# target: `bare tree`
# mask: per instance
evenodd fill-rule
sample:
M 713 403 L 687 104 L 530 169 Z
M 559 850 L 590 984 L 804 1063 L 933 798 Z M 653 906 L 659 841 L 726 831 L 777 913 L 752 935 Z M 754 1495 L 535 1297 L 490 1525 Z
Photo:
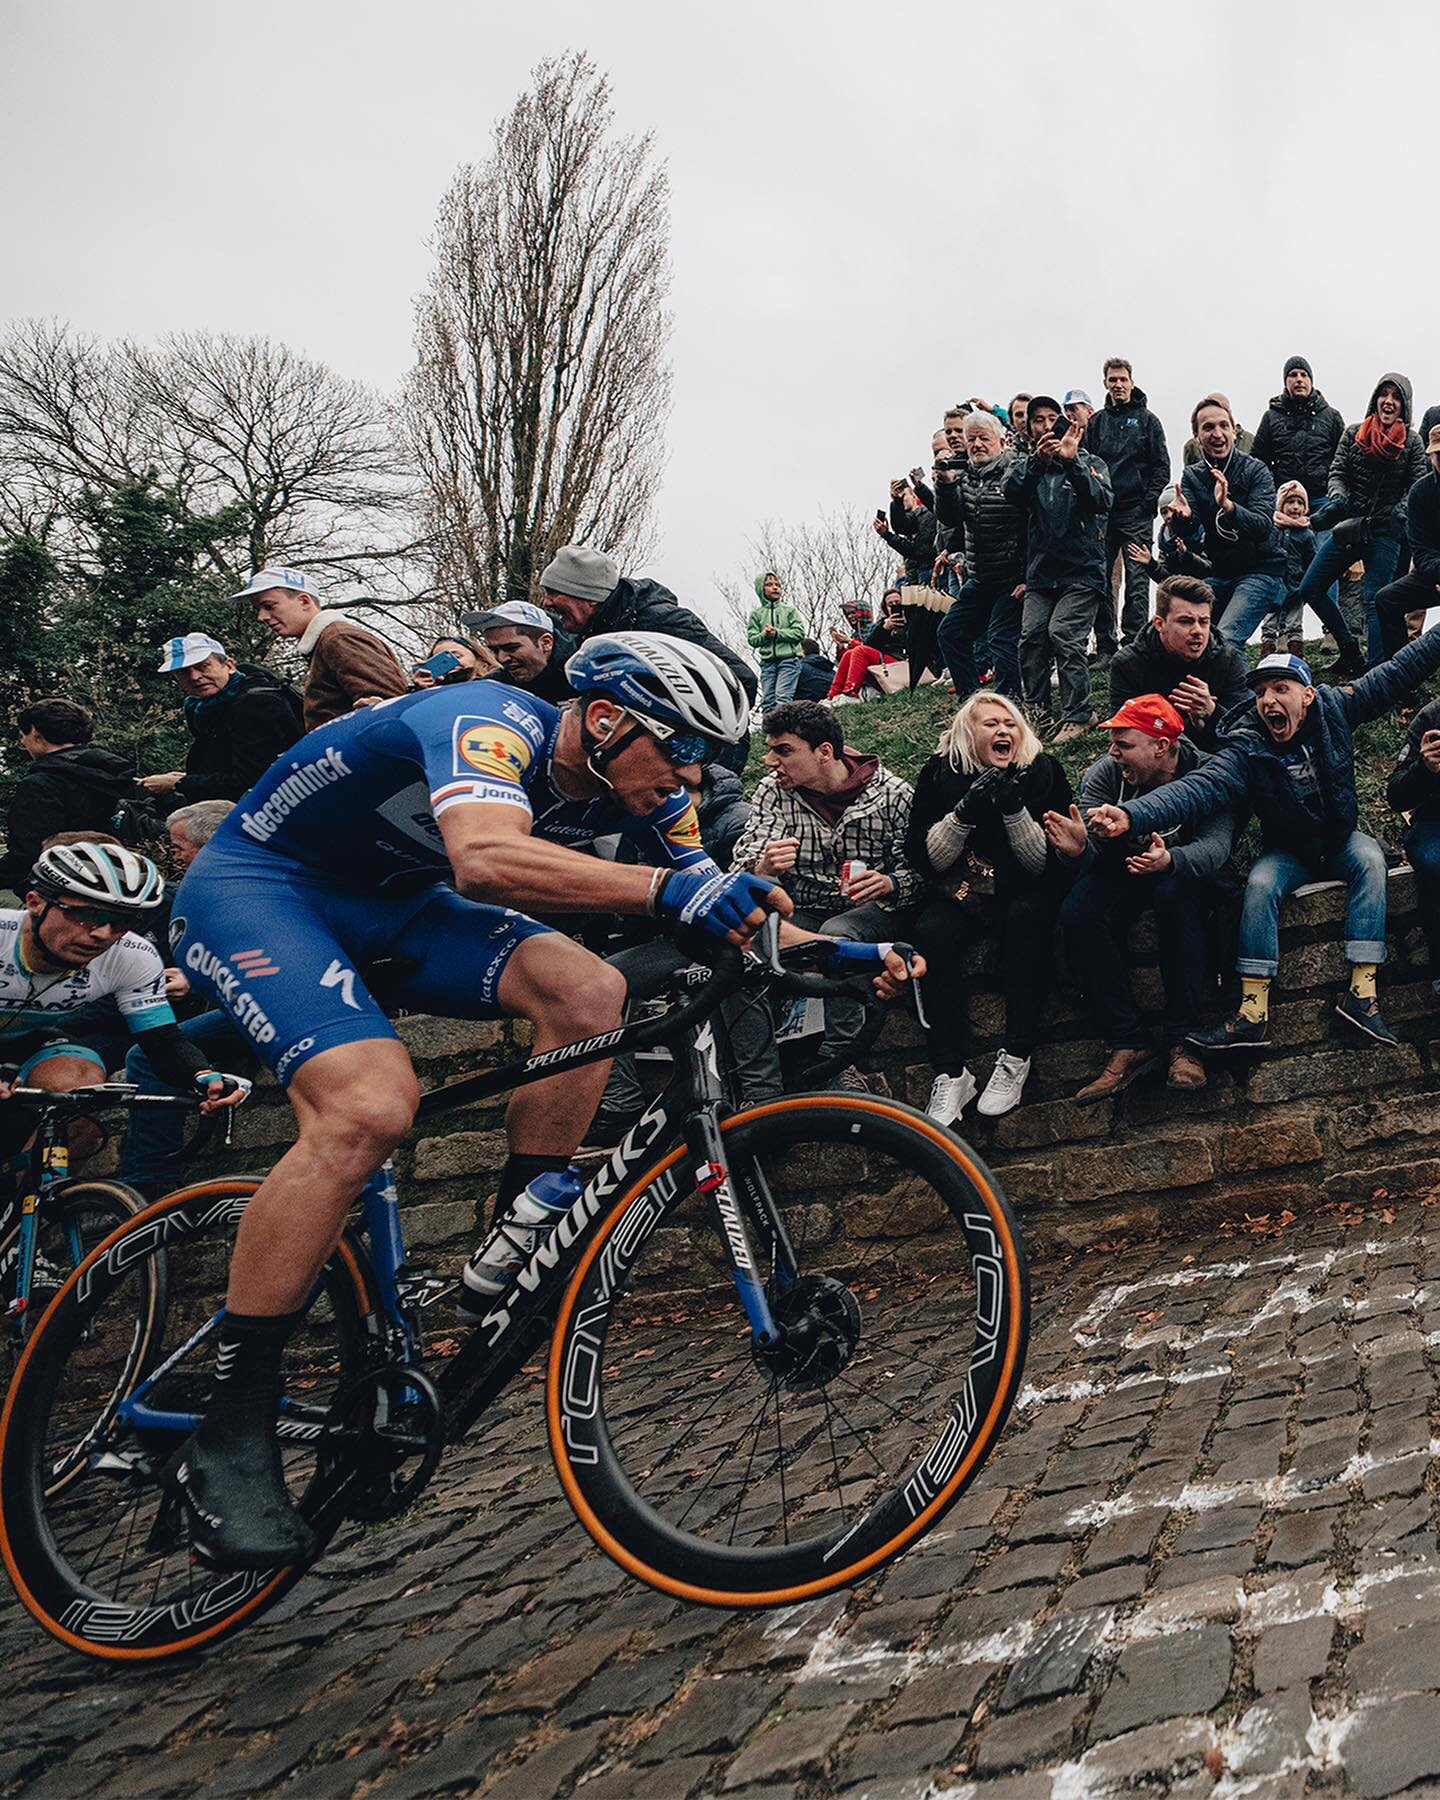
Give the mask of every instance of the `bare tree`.
M 418 549 L 409 520 L 418 496 L 409 459 L 390 434 L 381 400 L 364 386 L 269 340 L 189 334 L 167 339 L 157 352 L 127 347 L 135 388 L 148 412 L 163 422 L 169 464 L 216 505 L 238 502 L 246 508 L 248 569 L 276 562 L 333 570 L 360 581 L 374 565 Z
M 573 54 L 537 66 L 532 87 L 496 127 L 491 158 L 460 170 L 438 213 L 434 272 L 417 308 L 417 363 L 406 389 L 405 412 L 427 491 L 436 585 L 462 605 L 534 594 L 542 567 L 563 542 L 582 540 L 619 555 L 644 555 L 668 412 L 668 180 L 652 159 L 652 139 L 613 136 L 608 82 L 584 54 Z
M 839 608 L 842 602 L 861 599 L 878 608 L 879 594 L 895 574 L 896 554 L 874 531 L 868 515 L 846 511 L 821 512 L 817 522 L 793 525 L 773 520 L 764 521 L 747 545 L 752 572 L 749 577 L 717 578 L 716 584 L 726 604 L 726 638 L 743 645 L 746 622 L 757 601 L 753 587 L 753 577 L 770 570 L 780 578 L 784 595 L 798 610 L 808 635 L 823 642 L 828 626 L 842 624 Z
M 403 565 L 420 550 L 415 468 L 378 395 L 269 340 L 193 334 L 168 339 L 155 349 L 128 343 L 105 347 L 54 322 L 28 321 L 13 326 L 0 345 L 0 530 L 27 531 L 84 561 L 83 496 L 151 478 L 198 514 L 241 504 L 245 521 L 238 554 L 229 539 L 211 547 L 216 576 L 231 584 L 270 561 L 320 569 L 398 593 Z
M 44 539 L 73 519 L 77 498 L 85 488 L 104 489 L 142 478 L 161 454 L 159 421 L 147 413 L 128 374 L 125 355 L 90 338 L 75 336 L 57 321 L 29 320 L 14 324 L 0 343 L 0 524 L 11 536 L 27 533 Z

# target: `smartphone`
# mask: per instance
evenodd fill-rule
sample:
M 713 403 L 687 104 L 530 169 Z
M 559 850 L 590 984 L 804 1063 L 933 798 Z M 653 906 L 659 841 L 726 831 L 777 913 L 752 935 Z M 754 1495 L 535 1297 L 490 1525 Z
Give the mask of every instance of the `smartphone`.
M 1051 429 L 1051 435 L 1058 439 L 1065 437 L 1071 426 L 1071 421 L 1062 413 L 1053 423 Z
M 431 675 L 436 681 L 440 681 L 461 667 L 460 657 L 449 651 L 441 651 L 413 666 L 416 672 L 422 671 Z
M 881 509 L 877 509 L 875 516 L 876 523 L 882 525 L 887 522 L 885 512 Z

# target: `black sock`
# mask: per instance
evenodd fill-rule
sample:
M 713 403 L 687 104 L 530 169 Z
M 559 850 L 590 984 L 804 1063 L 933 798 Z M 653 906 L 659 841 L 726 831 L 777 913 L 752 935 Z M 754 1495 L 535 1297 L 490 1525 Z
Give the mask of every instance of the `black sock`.
M 502 1218 L 510 1211 L 519 1196 L 532 1180 L 543 1173 L 563 1171 L 569 1167 L 572 1159 L 571 1154 L 555 1155 L 535 1155 L 510 1152 L 502 1170 L 496 1202 L 495 1218 Z
M 225 1310 L 218 1329 L 213 1396 L 205 1421 L 215 1420 L 222 1430 L 227 1419 L 232 1421 L 259 1408 L 262 1413 L 273 1412 L 279 1395 L 281 1361 L 286 1343 L 303 1315 L 299 1312 L 277 1315 L 245 1315 Z

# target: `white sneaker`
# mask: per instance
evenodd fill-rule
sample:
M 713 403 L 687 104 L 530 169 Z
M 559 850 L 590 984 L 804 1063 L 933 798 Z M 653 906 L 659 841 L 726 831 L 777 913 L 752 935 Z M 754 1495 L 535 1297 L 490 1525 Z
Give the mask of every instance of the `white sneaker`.
M 968 1069 L 963 1069 L 957 1077 L 941 1073 L 936 1075 L 925 1110 L 930 1117 L 942 1125 L 951 1125 L 974 1098 L 978 1090 L 978 1082 Z
M 991 1076 L 978 1102 L 977 1111 L 983 1116 L 998 1117 L 1020 1105 L 1023 1089 L 1031 1070 L 1031 1059 L 1014 1057 L 1002 1049 L 999 1053 Z

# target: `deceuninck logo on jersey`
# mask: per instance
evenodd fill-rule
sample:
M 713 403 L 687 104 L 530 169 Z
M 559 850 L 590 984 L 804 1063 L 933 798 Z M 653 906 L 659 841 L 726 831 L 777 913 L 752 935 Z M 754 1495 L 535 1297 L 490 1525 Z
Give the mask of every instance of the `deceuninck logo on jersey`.
M 532 746 L 521 734 L 507 726 L 482 721 L 457 734 L 457 774 L 468 768 L 489 776 L 518 782 L 528 768 L 533 756 Z

